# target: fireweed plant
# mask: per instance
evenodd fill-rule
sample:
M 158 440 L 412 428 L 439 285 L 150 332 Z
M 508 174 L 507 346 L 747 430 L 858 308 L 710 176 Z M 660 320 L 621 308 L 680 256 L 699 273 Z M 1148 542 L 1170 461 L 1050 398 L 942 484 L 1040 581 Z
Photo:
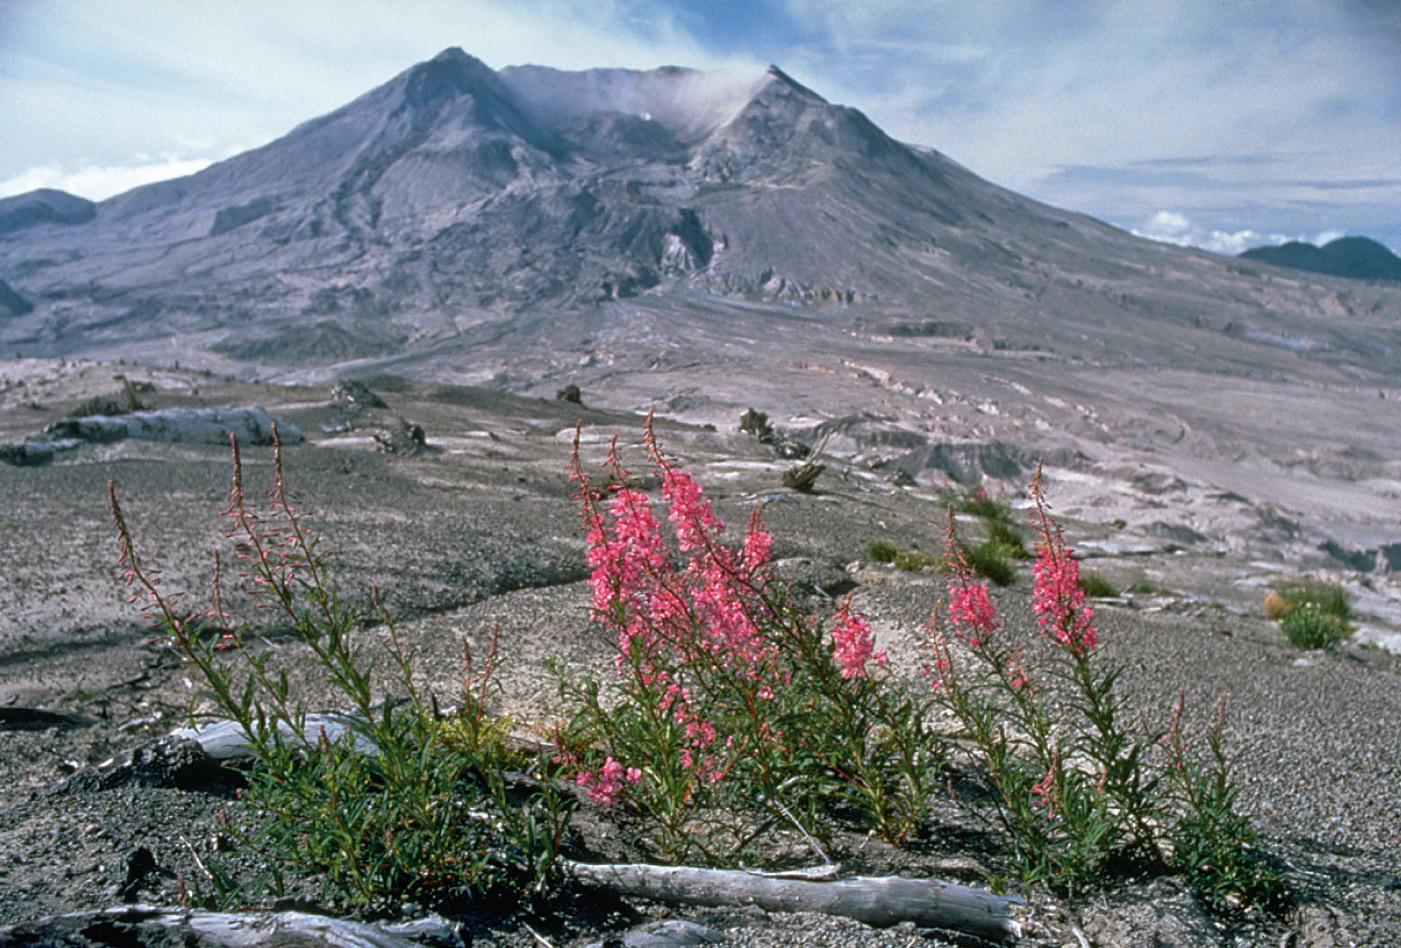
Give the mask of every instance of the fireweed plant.
M 1104 659 L 1076 561 L 1047 509 L 1038 468 L 1030 490 L 1037 541 L 1032 600 L 1040 640 L 1020 641 L 1003 631 L 985 584 L 977 581 L 956 539 L 951 509 L 946 547 L 952 579 L 942 617 L 936 608 L 930 628 L 933 659 L 928 671 L 938 702 L 958 720 L 970 742 L 1022 882 L 1071 893 L 1082 892 L 1113 873 L 1181 871 L 1215 903 L 1272 903 L 1282 890 L 1277 872 L 1256 849 L 1253 828 L 1235 808 L 1237 792 L 1224 749 L 1220 717 L 1208 736 L 1209 760 L 1203 765 L 1190 753 L 1179 729 L 1181 706 L 1169 732 L 1143 730 L 1132 710 L 1114 690 L 1120 671 Z
M 574 771 L 576 783 L 599 805 L 621 805 L 639 818 L 639 842 L 663 858 L 730 865 L 752 857 L 753 844 L 776 826 L 795 829 L 809 840 L 824 836 L 825 813 L 852 812 L 884 839 L 900 843 L 918 831 L 943 768 L 946 747 L 925 724 L 930 701 L 896 685 L 885 669 L 885 655 L 875 650 L 870 626 L 845 603 L 829 618 L 800 609 L 772 567 L 769 535 L 756 510 L 738 548 L 723 544 L 724 527 L 695 479 L 662 454 L 649 420 L 644 441 L 666 506 L 667 531 L 647 495 L 633 486 L 614 444 L 605 463 L 606 487 L 597 487 L 579 459 L 577 436 L 571 468 L 589 546 L 593 616 L 613 638 L 616 677 L 610 689 L 591 679 L 560 678 L 562 692 L 578 709 L 561 735 L 562 757 Z
M 245 492 L 238 442 L 231 437 L 233 477 L 226 538 L 233 542 L 242 568 L 238 578 L 257 608 L 270 610 L 282 630 L 307 649 L 325 680 L 346 703 L 343 734 L 308 728 L 307 707 L 275 650 L 263 651 L 247 627 L 231 622 L 217 550 L 210 608 L 204 615 L 182 611 L 179 595 L 162 591 L 158 573 L 140 558 L 111 481 L 107 489 L 126 582 L 202 681 L 201 697 L 243 730 L 254 759 L 242 797 L 253 819 L 239 834 L 271 869 L 251 887 L 234 884 L 231 875 L 201 864 L 207 878 L 191 880 L 192 901 L 215 908 L 258 897 L 257 886 L 280 894 L 288 874 L 311 877 L 331 900 L 370 911 L 387 909 L 407 900 L 450 903 L 536 887 L 549 871 L 570 809 L 548 778 L 523 795 L 507 785 L 506 773 L 526 771 L 533 765 L 507 748 L 508 729 L 485 713 L 496 692 L 494 645 L 483 666 L 466 651 L 457 712 L 440 714 L 437 698 L 415 682 L 413 655 L 374 594 L 382 623 L 378 636 L 340 599 L 304 513 L 293 504 L 285 482 L 281 446 L 274 429 L 274 480 L 268 509 L 261 509 Z M 398 693 L 391 698 L 375 690 L 384 663 Z

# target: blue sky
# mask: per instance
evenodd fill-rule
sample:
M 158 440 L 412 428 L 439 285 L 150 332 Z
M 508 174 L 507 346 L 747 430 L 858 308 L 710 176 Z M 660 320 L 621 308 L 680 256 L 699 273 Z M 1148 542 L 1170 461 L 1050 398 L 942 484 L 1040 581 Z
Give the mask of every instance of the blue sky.
M 497 67 L 530 61 L 559 67 L 687 65 L 701 68 L 778 65 L 832 101 L 859 107 L 897 138 L 937 148 L 984 177 L 1055 205 L 1079 210 L 1145 235 L 1232 253 L 1254 244 L 1362 233 L 1401 250 L 1401 2 L 1393 0 L 637 0 L 0 0 L 0 196 L 49 185 L 98 199 L 150 180 L 182 174 L 277 137 L 299 122 L 328 111 L 452 44 Z

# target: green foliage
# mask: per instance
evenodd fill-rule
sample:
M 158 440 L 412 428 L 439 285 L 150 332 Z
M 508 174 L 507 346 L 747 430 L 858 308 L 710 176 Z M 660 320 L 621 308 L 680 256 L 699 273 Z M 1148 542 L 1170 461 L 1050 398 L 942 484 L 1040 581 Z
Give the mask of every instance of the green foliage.
M 668 518 L 654 516 L 645 495 L 619 490 L 604 509 L 575 457 L 574 475 L 593 547 L 595 618 L 609 628 L 617 645 L 614 682 L 559 674 L 561 695 L 576 709 L 561 742 L 577 781 L 599 805 L 619 806 L 639 818 L 639 842 L 663 858 L 727 866 L 755 860 L 754 843 L 776 827 L 794 829 L 812 841 L 826 836 L 836 813 L 894 844 L 918 834 L 943 773 L 945 745 L 928 726 L 930 697 L 905 688 L 883 669 L 884 656 L 873 651 L 870 628 L 845 605 L 827 621 L 797 605 L 766 559 L 767 535 L 754 519 L 741 551 L 724 546 L 708 506 L 689 476 L 662 459 L 648 433 L 654 464 L 670 506 Z M 873 555 L 901 565 L 908 551 L 872 544 Z M 609 474 L 614 483 L 628 480 L 615 457 Z M 673 523 L 676 535 L 663 540 L 661 522 Z
M 1313 602 L 1305 602 L 1289 610 L 1280 620 L 1280 626 L 1288 641 L 1296 647 L 1304 649 L 1330 649 L 1341 643 L 1352 631 L 1346 620 Z
M 1014 560 L 1029 560 L 1033 555 L 1026 548 L 1024 536 L 1020 528 L 1010 522 L 1002 520 L 992 520 L 987 522 L 988 530 L 987 542 L 995 547 L 1002 557 Z
M 963 547 L 963 556 L 975 573 L 999 586 L 1008 586 L 1016 581 L 1017 573 L 1016 567 L 1005 554 L 1005 547 L 993 540 L 989 539 L 974 547 Z
M 1290 643 L 1302 649 L 1323 649 L 1335 647 L 1351 634 L 1351 606 L 1346 592 L 1339 584 L 1316 580 L 1304 580 L 1276 585 L 1274 594 L 1266 599 L 1266 606 L 1272 617 L 1278 618 L 1281 629 Z
M 1236 808 L 1238 792 L 1223 749 L 1220 720 L 1207 738 L 1212 760 L 1203 766 L 1189 754 L 1176 720 L 1169 732 L 1144 728 L 1135 710 L 1116 689 L 1120 672 L 1102 653 L 1085 599 L 1084 581 L 1045 509 L 1036 480 L 1032 493 L 1041 527 L 1034 597 L 1041 635 L 1031 641 L 1011 633 L 996 620 L 985 584 L 975 583 L 967 558 L 954 557 L 946 627 L 934 617 L 932 670 L 938 701 L 960 724 L 1023 883 L 1074 895 L 1101 885 L 1115 873 L 1180 871 L 1216 904 L 1276 905 L 1285 893 L 1279 873 L 1257 849 L 1254 828 Z M 946 542 L 958 549 L 952 513 Z
M 1345 623 L 1351 618 L 1351 609 L 1348 594 L 1339 584 L 1316 580 L 1305 580 L 1279 584 L 1275 591 L 1288 605 L 1290 610 L 1306 605 L 1312 606 L 1320 613 L 1335 617 Z
M 885 541 L 873 541 L 867 545 L 867 556 L 871 561 L 879 563 L 892 564 L 903 551 L 900 547 Z
M 1114 598 L 1120 595 L 1119 589 L 1108 578 L 1094 571 L 1086 571 L 1080 575 L 1079 586 L 1086 596 L 1093 598 Z
M 940 565 L 938 558 L 916 550 L 908 550 L 885 541 L 872 541 L 867 548 L 867 556 L 874 562 L 889 564 L 902 571 L 917 572 Z
M 1202 892 L 1218 909 L 1243 904 L 1277 909 L 1286 897 L 1286 886 L 1279 868 L 1258 848 L 1258 834 L 1248 819 L 1236 810 L 1238 794 L 1222 735 L 1224 717 L 1220 714 L 1207 735 L 1207 761 L 1195 760 L 1189 753 L 1179 729 L 1182 705 L 1180 701 L 1177 716 L 1164 742 L 1168 749 L 1169 769 L 1182 810 L 1169 835 L 1175 863 L 1193 887 Z
M 507 792 L 505 772 L 530 770 L 533 764 L 506 749 L 502 728 L 488 719 L 485 706 L 495 694 L 494 651 L 482 670 L 467 661 L 458 713 L 444 719 L 435 698 L 416 685 L 412 655 L 381 608 L 385 633 L 371 637 L 360 631 L 363 619 L 341 601 L 305 519 L 290 503 L 284 483 L 280 445 L 276 447 L 271 511 L 259 510 L 245 500 L 238 448 L 235 441 L 230 534 L 249 564 L 252 598 L 275 611 L 348 708 L 337 733 L 309 729 L 307 708 L 278 652 L 259 652 L 255 638 L 228 622 L 217 554 L 210 619 L 221 632 L 205 635 L 193 617 L 178 611 L 178 597 L 158 592 L 155 573 L 142 566 L 110 482 L 109 497 L 128 582 L 137 586 L 179 651 L 198 674 L 219 715 L 236 722 L 247 736 L 254 762 L 243 798 L 252 823 L 239 832 L 245 844 L 265 859 L 270 871 L 257 884 L 276 893 L 284 890 L 286 874 L 311 879 L 332 901 L 371 909 L 529 887 L 541 883 L 556 852 L 569 808 L 545 779 L 522 802 Z M 205 866 L 207 889 L 190 894 L 194 902 L 225 904 L 257 896 L 214 866 Z M 399 694 L 391 701 L 374 684 L 386 676 Z

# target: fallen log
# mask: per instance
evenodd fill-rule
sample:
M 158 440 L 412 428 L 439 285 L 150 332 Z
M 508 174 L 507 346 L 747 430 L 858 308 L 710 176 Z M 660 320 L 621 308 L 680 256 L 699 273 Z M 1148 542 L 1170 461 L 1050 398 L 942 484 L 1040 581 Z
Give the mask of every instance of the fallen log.
M 70 948 L 78 944 L 94 948 L 167 948 L 171 945 L 198 945 L 202 948 L 284 948 L 294 945 L 310 948 L 425 948 L 462 948 L 464 943 L 451 924 L 435 916 L 399 925 L 374 925 L 298 912 L 256 913 L 224 913 L 173 910 L 143 906 L 124 907 L 52 917 L 0 928 L 0 948 Z
M 754 905 L 767 911 L 820 913 L 851 918 L 875 927 L 887 927 L 908 921 L 919 927 L 960 932 L 1003 943 L 1020 937 L 1020 928 L 1009 909 L 1021 899 L 998 896 L 988 891 L 935 880 L 888 877 L 851 877 L 830 881 L 754 874 L 749 872 L 635 864 L 599 865 L 561 860 L 562 871 L 576 882 L 603 887 L 619 895 L 665 902 L 716 907 Z

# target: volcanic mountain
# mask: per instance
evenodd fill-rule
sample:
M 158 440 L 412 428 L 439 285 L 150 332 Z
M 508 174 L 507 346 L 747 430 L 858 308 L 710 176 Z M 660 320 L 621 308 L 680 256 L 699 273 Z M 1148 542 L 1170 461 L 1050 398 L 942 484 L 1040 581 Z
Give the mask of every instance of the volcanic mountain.
M 1305 287 L 1244 277 L 1228 261 L 1140 241 L 1090 219 L 1043 206 L 983 181 L 937 152 L 895 142 L 855 109 L 832 105 L 776 68 L 752 75 L 675 69 L 566 72 L 529 65 L 495 71 L 452 48 L 345 106 L 270 143 L 188 177 L 145 186 L 95 205 L 52 190 L 0 201 L 0 275 L 36 308 L 0 323 L 0 346 L 29 354 L 178 353 L 196 364 L 215 354 L 264 370 L 406 356 L 480 366 L 481 345 L 505 334 L 560 349 L 583 344 L 593 325 L 641 320 L 665 334 L 675 306 L 753 315 L 756 306 L 777 313 L 864 312 L 906 334 L 950 333 L 1014 348 L 1086 345 L 1086 356 L 1139 359 L 1213 335 L 1214 357 L 1235 362 L 1239 351 L 1225 340 L 1303 339 L 1335 361 L 1370 360 L 1393 345 L 1389 326 L 1298 323 L 1337 301 Z M 531 314 L 548 314 L 544 336 L 530 330 Z

